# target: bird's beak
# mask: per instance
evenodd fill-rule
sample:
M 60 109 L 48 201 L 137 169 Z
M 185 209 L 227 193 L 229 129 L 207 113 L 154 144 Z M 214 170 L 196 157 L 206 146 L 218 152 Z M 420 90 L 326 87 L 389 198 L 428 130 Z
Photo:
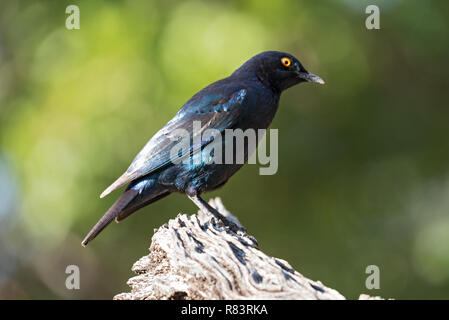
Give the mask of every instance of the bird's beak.
M 299 71 L 298 76 L 308 82 L 312 82 L 316 83 L 323 84 L 325 83 L 323 79 L 316 75 L 312 73 L 308 72 L 300 72 Z

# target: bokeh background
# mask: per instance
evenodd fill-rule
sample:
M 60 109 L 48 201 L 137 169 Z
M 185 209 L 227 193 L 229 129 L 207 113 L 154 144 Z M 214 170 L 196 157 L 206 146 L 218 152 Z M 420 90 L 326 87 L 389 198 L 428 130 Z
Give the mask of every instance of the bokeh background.
M 207 84 L 226 76 L 251 56 L 265 50 L 287 51 L 298 57 L 308 69 L 326 79 L 326 86 L 303 84 L 284 93 L 272 128 L 279 128 L 279 172 L 272 176 L 258 176 L 258 165 L 245 166 L 225 187 L 205 197 L 219 196 L 258 240 L 265 253 L 288 260 L 295 269 L 336 289 L 349 298 L 357 298 L 360 293 L 397 298 L 449 298 L 449 47 L 449 2 L 412 0 L 240 1 L 0 1 L 0 299 L 109 298 L 128 289 L 126 284 L 133 262 L 147 253 L 153 230 L 181 212 L 194 213 L 197 208 L 183 195 L 173 195 L 144 209 L 119 225 L 113 224 L 85 249 L 79 245 L 83 237 L 114 201 L 119 191 L 100 201 L 99 194 L 124 171 L 145 142 L 172 117 L 188 98 Z M 69 31 L 65 27 L 65 7 L 77 3 L 81 12 L 81 29 Z M 378 4 L 381 15 L 381 30 L 365 29 L 366 5 Z M 81 271 L 81 290 L 66 290 L 66 265 L 77 264 Z M 380 268 L 380 290 L 365 289 L 365 267 L 374 264 Z

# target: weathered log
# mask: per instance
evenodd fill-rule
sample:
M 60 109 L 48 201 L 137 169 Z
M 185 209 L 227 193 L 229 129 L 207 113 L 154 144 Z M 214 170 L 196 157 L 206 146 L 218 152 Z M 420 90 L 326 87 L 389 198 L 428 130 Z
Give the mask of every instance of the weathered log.
M 339 292 L 325 286 L 319 281 L 312 281 L 293 269 L 286 261 L 266 255 L 258 247 L 256 239 L 247 233 L 236 217 L 227 211 L 219 198 L 211 199 L 209 203 L 228 219 L 239 226 L 241 230 L 234 232 L 211 215 L 200 211 L 195 215 L 180 214 L 166 224 L 155 230 L 150 249 L 150 254 L 143 257 L 134 264 L 132 270 L 138 275 L 128 280 L 132 292 L 118 294 L 113 298 L 118 300 L 137 299 L 312 299 L 316 300 L 333 299 L 346 299 Z M 364 299 L 370 298 L 364 295 Z

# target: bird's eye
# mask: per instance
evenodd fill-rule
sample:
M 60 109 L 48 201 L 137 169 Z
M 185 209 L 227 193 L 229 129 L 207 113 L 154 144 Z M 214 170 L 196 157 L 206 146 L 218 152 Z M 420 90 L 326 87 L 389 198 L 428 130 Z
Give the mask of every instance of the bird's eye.
M 286 67 L 289 67 L 292 63 L 291 59 L 287 57 L 283 57 L 281 60 L 282 65 Z

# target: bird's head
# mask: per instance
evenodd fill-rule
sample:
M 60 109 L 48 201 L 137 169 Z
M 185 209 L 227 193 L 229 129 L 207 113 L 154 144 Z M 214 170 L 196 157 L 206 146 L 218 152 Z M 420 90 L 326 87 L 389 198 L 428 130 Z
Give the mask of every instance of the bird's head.
M 313 82 L 321 84 L 325 82 L 318 76 L 307 71 L 299 61 L 293 56 L 287 53 L 275 51 L 265 51 L 253 57 L 246 62 L 238 69 L 233 73 L 236 75 L 247 73 L 254 74 L 258 77 L 260 81 L 281 92 L 286 89 L 302 82 Z

